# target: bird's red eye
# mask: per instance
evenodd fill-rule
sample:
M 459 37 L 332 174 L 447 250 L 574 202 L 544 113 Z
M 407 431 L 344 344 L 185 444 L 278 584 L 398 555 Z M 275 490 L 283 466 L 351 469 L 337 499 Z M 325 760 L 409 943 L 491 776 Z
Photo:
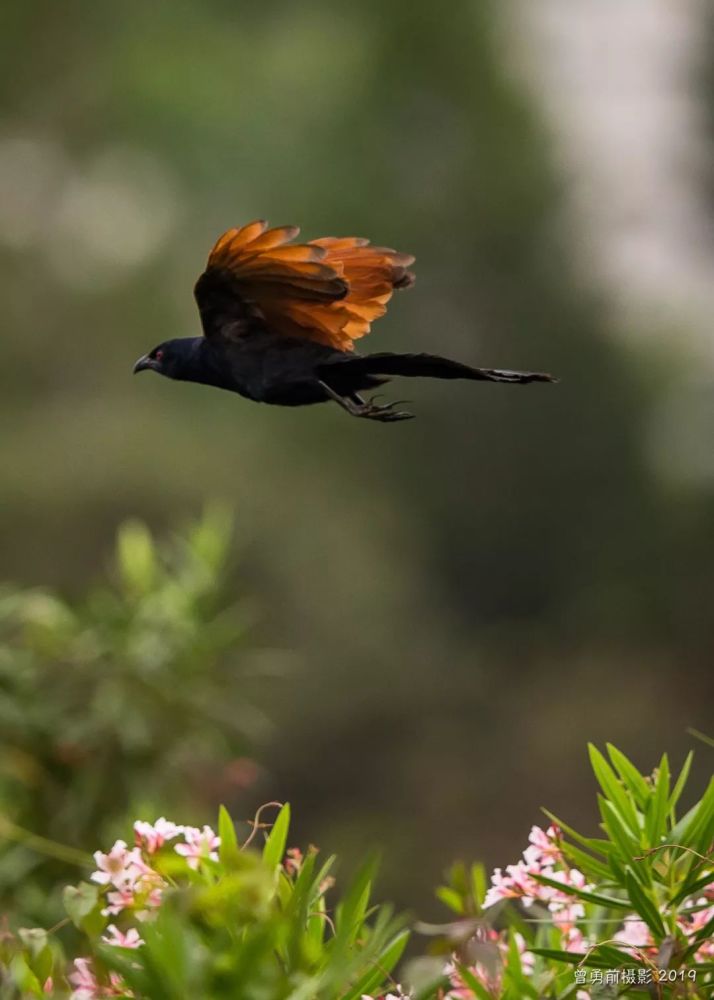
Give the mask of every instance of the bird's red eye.
M 163 350 L 157 350 L 154 354 L 154 360 L 158 361 L 162 361 L 161 360 L 163 356 Z

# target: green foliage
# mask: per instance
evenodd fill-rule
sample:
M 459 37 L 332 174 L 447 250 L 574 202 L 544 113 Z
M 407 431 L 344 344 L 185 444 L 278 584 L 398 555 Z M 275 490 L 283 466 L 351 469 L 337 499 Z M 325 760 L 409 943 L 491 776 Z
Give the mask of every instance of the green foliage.
M 24 830 L 41 830 L 46 837 L 83 848 L 91 847 L 137 806 L 136 795 L 141 794 L 141 809 L 173 810 L 203 802 L 207 776 L 214 794 L 231 790 L 228 777 L 221 790 L 223 768 L 244 754 L 259 717 L 251 704 L 249 684 L 256 672 L 248 657 L 245 616 L 239 607 L 226 607 L 221 594 L 230 529 L 229 519 L 215 508 L 168 544 L 159 546 L 143 523 L 129 522 L 119 530 L 111 583 L 93 587 L 83 599 L 71 602 L 45 590 L 4 590 L 0 605 L 0 836 L 25 840 Z M 23 844 L 0 843 L 0 901 L 15 897 L 14 905 L 37 915 L 42 900 L 28 881 L 29 871 L 42 863 L 41 880 L 45 887 L 54 880 L 59 869 Z M 53 856 L 67 850 L 29 840 Z
M 87 957 L 95 996 L 132 996 L 149 1000 L 184 1000 L 188 997 L 230 998 L 238 1000 L 358 1000 L 366 991 L 379 990 L 390 982 L 390 973 L 402 955 L 408 936 L 402 921 L 393 917 L 390 908 L 371 906 L 373 864 L 366 866 L 334 907 L 327 900 L 333 881 L 326 875 L 334 859 L 318 865 L 318 853 L 312 849 L 305 858 L 293 851 L 282 863 L 290 816 L 288 805 L 282 808 L 261 853 L 249 847 L 252 836 L 239 848 L 235 829 L 225 809 L 220 811 L 221 852 L 217 859 L 205 855 L 195 869 L 174 851 L 171 842 L 143 855 L 164 895 L 155 920 L 141 920 L 140 903 L 128 908 L 117 918 L 101 914 L 112 886 L 83 885 L 66 889 L 65 901 L 69 917 L 84 937 L 80 950 Z M 59 950 L 51 951 L 43 931 L 29 931 L 5 940 L 0 955 L 7 996 L 41 997 L 47 976 L 53 976 L 55 997 L 66 996 L 78 968 L 66 968 Z M 139 927 L 143 944 L 134 950 L 105 943 L 107 925 L 114 921 Z
M 714 988 L 714 778 L 699 801 L 681 816 L 676 808 L 686 785 L 692 758 L 690 753 L 674 783 L 666 754 L 652 775 L 643 775 L 617 748 L 607 745 L 607 758 L 591 744 L 590 761 L 601 792 L 598 797 L 604 838 L 585 837 L 546 811 L 555 826 L 550 830 L 551 854 L 538 861 L 526 854 L 519 873 L 507 873 L 508 886 L 499 894 L 514 901 L 509 905 L 488 900 L 480 868 L 453 867 L 448 884 L 437 891 L 439 897 L 460 919 L 439 949 L 456 952 L 458 975 L 475 997 L 520 1000 L 526 997 L 574 997 L 578 984 L 594 997 L 609 984 L 617 987 L 617 996 L 642 996 L 642 984 L 657 983 L 662 996 L 710 997 Z M 508 929 L 497 934 L 483 921 L 493 915 Z M 524 975 L 525 955 L 532 969 Z M 639 989 L 628 980 L 640 977 Z M 491 949 L 491 965 L 483 949 Z M 628 926 L 635 936 L 623 933 Z
M 237 1000 L 370 1000 L 379 996 L 422 1000 L 591 1000 L 612 996 L 640 998 L 644 990 L 662 999 L 706 1000 L 714 991 L 714 782 L 683 816 L 676 806 L 686 786 L 690 757 L 674 782 L 665 756 L 652 775 L 643 775 L 615 747 L 607 746 L 607 757 L 591 746 L 590 759 L 599 786 L 603 838 L 586 837 L 558 820 L 546 832 L 534 827 L 524 861 L 487 881 L 483 866 L 454 865 L 437 894 L 457 918 L 443 927 L 418 926 L 432 937 L 426 954 L 395 972 L 409 937 L 403 919 L 395 918 L 390 907 L 372 905 L 375 861 L 367 861 L 338 899 L 333 899 L 333 856 L 321 862 L 317 850 L 287 849 L 291 809 L 281 806 L 270 832 L 258 813 L 242 843 L 226 809 L 220 808 L 217 837 L 210 828 L 178 827 L 165 821 L 135 824 L 135 849 L 118 842 L 109 854 L 96 856 L 98 868 L 89 881 L 65 888 L 66 919 L 54 933 L 36 929 L 4 934 L 0 940 L 0 1000 L 45 996 L 49 976 L 54 996 L 63 998 L 82 976 L 91 997 L 120 996 L 137 1000 L 183 1000 L 187 997 L 233 998 Z

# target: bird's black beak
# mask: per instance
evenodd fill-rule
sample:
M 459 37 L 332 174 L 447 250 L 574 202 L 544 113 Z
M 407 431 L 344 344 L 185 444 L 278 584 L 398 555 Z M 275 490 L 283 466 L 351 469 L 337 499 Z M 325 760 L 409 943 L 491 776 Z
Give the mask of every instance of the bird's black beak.
M 137 360 L 133 368 L 133 373 L 135 374 L 144 370 L 151 369 L 154 367 L 154 363 L 149 355 L 144 355 Z

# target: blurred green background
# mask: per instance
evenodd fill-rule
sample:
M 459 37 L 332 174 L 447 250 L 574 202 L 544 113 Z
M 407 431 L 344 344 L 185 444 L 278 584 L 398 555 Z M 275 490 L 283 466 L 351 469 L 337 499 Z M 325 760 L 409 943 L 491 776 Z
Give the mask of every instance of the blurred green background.
M 593 251 L 590 237 L 614 206 L 589 188 L 588 164 L 564 157 L 556 110 L 527 67 L 538 47 L 522 4 L 361 1 L 354 4 L 174 0 L 110 3 L 5 0 L 0 15 L 0 291 L 2 297 L 0 577 L 25 587 L 52 586 L 74 603 L 107 571 L 118 525 L 129 517 L 145 521 L 161 539 L 216 500 L 233 512 L 236 525 L 223 600 L 254 622 L 249 639 L 280 679 L 250 686 L 262 722 L 229 743 L 204 741 L 216 772 L 250 752 L 249 780 L 194 782 L 192 822 L 211 818 L 219 797 L 241 818 L 272 797 L 293 802 L 297 839 L 347 854 L 375 842 L 385 850 L 382 889 L 426 916 L 433 911 L 428 888 L 456 855 L 504 864 L 516 856 L 543 803 L 581 827 L 594 823 L 585 740 L 612 740 L 646 770 L 663 749 L 678 763 L 691 742 L 686 726 L 712 729 L 712 586 L 714 571 L 711 353 L 700 336 L 707 301 L 685 301 L 677 274 L 664 266 L 646 294 L 623 306 L 616 256 Z M 547 369 L 563 379 L 556 388 L 414 382 L 394 389 L 413 400 L 418 420 L 389 427 L 352 420 L 331 405 L 287 413 L 195 386 L 130 375 L 134 359 L 163 339 L 199 332 L 191 287 L 220 231 L 257 217 L 302 225 L 304 236 L 359 234 L 417 255 L 417 287 L 397 299 L 365 348 L 438 351 L 475 364 Z M 686 176 L 686 194 L 699 209 L 698 256 L 706 289 L 714 255 L 710 248 L 710 25 L 687 4 L 699 44 L 674 83 L 664 72 L 655 97 L 690 102 L 698 168 Z M 128 798 L 150 810 L 177 808 L 186 755 L 161 758 L 172 725 L 164 720 L 149 756 L 163 761 L 165 782 L 144 785 L 138 769 Z M 602 114 L 623 108 L 608 65 L 607 35 L 590 71 Z M 628 148 L 611 149 L 612 184 L 628 212 Z M 214 698 L 243 716 L 242 690 L 229 668 Z M 586 22 L 572 18 L 573 44 L 560 51 L 563 64 L 581 59 Z M 683 188 L 665 173 L 654 203 L 674 206 Z M 589 104 L 569 90 L 576 121 L 587 130 Z M 663 124 L 660 140 L 676 160 L 683 148 Z M 58 729 L 74 730 L 85 708 L 80 700 Z M 588 212 L 576 210 L 572 195 L 584 186 Z M 563 5 L 548 2 L 543 17 L 557 16 Z M 41 683 L 30 698 L 54 697 Z M 196 677 L 186 697 L 201 699 Z

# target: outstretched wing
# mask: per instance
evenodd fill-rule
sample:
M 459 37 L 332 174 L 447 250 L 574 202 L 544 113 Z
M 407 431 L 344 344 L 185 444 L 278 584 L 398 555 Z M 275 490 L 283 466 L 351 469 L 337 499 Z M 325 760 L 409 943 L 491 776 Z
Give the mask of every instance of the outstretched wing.
M 285 335 L 313 340 L 343 351 L 352 349 L 353 341 L 369 331 L 371 322 L 383 314 L 394 288 L 408 287 L 415 279 L 407 269 L 413 258 L 386 248 L 372 247 L 367 240 L 326 238 L 303 244 L 290 243 L 300 233 L 296 227 L 267 228 L 267 222 L 260 221 L 223 233 L 211 252 L 206 269 L 194 288 L 205 335 L 209 338 L 235 339 L 262 321 L 272 330 Z

